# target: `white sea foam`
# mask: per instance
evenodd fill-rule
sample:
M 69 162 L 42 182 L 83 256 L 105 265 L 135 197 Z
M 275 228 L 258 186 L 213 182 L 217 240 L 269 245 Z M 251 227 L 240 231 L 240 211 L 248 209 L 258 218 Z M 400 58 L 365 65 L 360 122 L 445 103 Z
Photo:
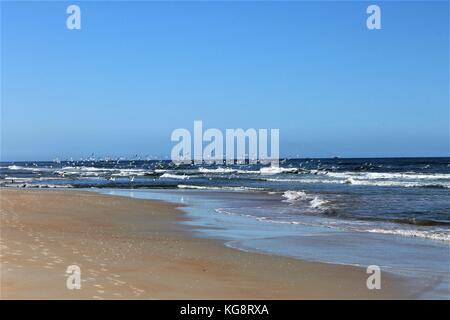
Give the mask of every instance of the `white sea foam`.
M 425 179 L 416 181 L 410 180 L 403 181 L 399 180 L 366 179 L 359 178 L 355 176 L 342 176 L 342 178 L 337 178 L 329 177 L 332 179 L 325 179 L 326 175 L 320 175 L 314 178 L 306 177 L 301 176 L 297 178 L 268 178 L 264 179 L 265 181 L 276 182 L 308 183 L 338 184 L 360 185 L 369 186 L 392 187 L 418 188 L 431 187 L 450 188 L 450 181 L 446 181 L 438 180 L 434 181 L 426 180 Z
M 217 187 L 200 186 L 192 185 L 184 185 L 181 184 L 177 185 L 177 188 L 182 189 L 190 189 L 207 190 L 218 190 L 221 188 Z
M 328 202 L 328 201 L 322 199 L 317 196 L 315 196 L 310 202 L 310 207 L 316 209 L 325 209 L 324 205 L 325 206 Z
M 231 211 L 235 208 L 218 208 L 213 210 L 219 213 L 230 215 L 237 215 L 247 217 L 256 218 L 255 216 L 239 212 L 233 212 Z
M 119 171 L 119 169 L 109 168 L 94 167 L 78 166 L 75 167 L 71 166 L 67 166 L 60 169 L 62 170 L 66 170 L 83 171 Z
M 216 212 L 231 215 L 239 215 L 253 218 L 260 222 L 280 224 L 288 224 L 309 226 L 343 230 L 346 231 L 375 233 L 395 235 L 405 237 L 414 237 L 423 238 L 447 242 L 450 243 L 450 230 L 435 230 L 401 229 L 401 227 L 395 228 L 392 226 L 365 227 L 369 224 L 368 222 L 325 219 L 320 218 L 315 220 L 292 220 L 276 219 L 275 217 L 252 215 L 245 213 L 238 208 L 220 208 L 215 210 Z M 311 202 L 320 206 L 327 202 L 319 198 L 315 197 Z
M 151 175 L 155 172 L 151 171 L 136 169 L 122 169 L 117 173 L 113 173 L 112 176 L 120 176 L 125 177 L 134 176 L 138 176 Z
M 246 170 L 231 168 L 222 168 L 224 167 L 212 168 L 214 169 L 200 167 L 199 169 L 198 167 L 198 172 L 205 174 L 224 174 L 228 173 L 230 174 L 234 173 L 243 174 L 258 174 L 261 172 L 258 170 Z
M 299 178 L 292 178 L 294 179 L 286 178 L 267 178 L 263 179 L 264 181 L 275 182 L 283 182 L 302 183 L 329 183 L 342 184 L 343 182 L 344 181 L 337 180 L 318 178 L 305 178 L 301 177 Z
M 217 187 L 215 186 L 206 186 L 190 185 L 186 185 L 180 184 L 176 186 L 180 189 L 187 189 L 208 190 L 214 190 L 235 191 L 263 191 L 267 189 L 261 188 L 244 187 L 240 186 L 238 187 L 224 186 Z
M 390 187 L 394 187 L 417 188 L 425 188 L 429 187 L 450 188 L 450 182 L 446 183 L 447 182 L 435 182 L 431 181 L 423 182 L 396 181 L 386 181 L 364 180 L 360 180 L 351 178 L 347 178 L 343 183 L 347 184 L 356 185 L 371 186 Z
M 201 173 L 233 173 L 238 171 L 236 169 L 228 168 L 223 168 L 221 167 L 212 169 L 200 167 L 198 170 Z
M 350 178 L 354 179 L 369 180 L 390 180 L 394 179 L 409 180 L 450 180 L 450 174 L 424 174 L 411 172 L 405 173 L 399 173 L 377 172 L 329 172 L 321 171 L 320 174 L 326 174 L 327 176 L 344 179 Z
M 308 199 L 308 196 L 305 192 L 301 191 L 293 191 L 289 190 L 285 192 L 283 192 L 285 193 L 281 196 L 287 199 L 286 201 L 305 200 Z
M 7 182 L 11 182 L 11 181 L 15 183 L 30 182 L 34 180 L 33 178 L 29 178 L 15 177 L 6 176 L 4 179 L 0 179 L 1 180 L 3 180 Z
M 355 184 L 355 180 L 352 178 L 348 178 L 342 183 L 349 184 Z
M 15 165 L 12 165 L 7 167 L 9 168 L 7 169 L 12 170 L 21 170 L 23 167 Z
M 260 169 L 260 173 L 263 175 L 270 175 L 284 173 L 298 173 L 299 169 L 295 168 L 289 168 L 270 166 L 272 167 L 264 167 Z
M 160 178 L 177 179 L 185 180 L 190 178 L 188 177 L 190 176 L 184 175 L 179 175 L 167 173 L 164 173 Z
M 450 233 L 448 232 L 430 231 L 416 230 L 394 229 L 389 229 L 373 228 L 375 229 L 363 230 L 366 232 L 377 233 L 397 235 L 403 236 L 414 237 L 426 238 L 430 239 L 443 241 L 450 242 Z
M 156 173 L 150 170 L 142 169 L 131 169 L 109 168 L 103 168 L 89 167 L 79 166 L 81 167 L 66 166 L 59 170 L 55 170 L 54 173 L 62 176 L 73 175 L 77 175 L 85 177 L 99 176 L 110 175 L 116 177 L 124 177 L 137 176 L 152 175 Z
M 28 167 L 13 165 L 11 165 L 7 167 L 9 168 L 7 169 L 12 170 L 16 170 L 29 171 L 33 171 L 35 172 L 48 170 L 48 168 L 42 168 L 32 167 Z
M 8 184 L 5 186 L 16 188 L 73 188 L 73 186 L 68 184 L 39 184 L 23 183 L 17 184 Z
M 326 205 L 329 203 L 325 200 L 316 195 L 310 195 L 306 193 L 303 191 L 293 191 L 289 190 L 285 192 L 284 192 L 282 196 L 284 198 L 286 198 L 285 202 L 296 203 L 294 202 L 301 201 L 308 201 L 309 203 L 309 207 L 313 209 L 327 209 Z

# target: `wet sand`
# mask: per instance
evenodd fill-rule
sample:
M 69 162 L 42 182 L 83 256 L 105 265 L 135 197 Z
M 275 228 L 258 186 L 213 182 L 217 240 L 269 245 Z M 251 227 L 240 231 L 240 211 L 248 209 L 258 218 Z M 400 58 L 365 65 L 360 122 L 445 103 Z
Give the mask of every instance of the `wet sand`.
M 225 247 L 220 241 L 196 238 L 190 232 L 190 227 L 176 222 L 187 218 L 172 204 L 162 202 L 101 195 L 89 192 L 53 190 L 30 190 L 0 189 L 0 298 L 5 299 L 319 299 L 397 299 L 408 298 L 407 286 L 401 278 L 382 274 L 382 290 L 368 290 L 366 286 L 367 273 L 364 268 L 308 262 L 289 258 L 241 251 Z M 68 290 L 66 286 L 66 267 L 77 264 L 81 270 L 81 289 Z

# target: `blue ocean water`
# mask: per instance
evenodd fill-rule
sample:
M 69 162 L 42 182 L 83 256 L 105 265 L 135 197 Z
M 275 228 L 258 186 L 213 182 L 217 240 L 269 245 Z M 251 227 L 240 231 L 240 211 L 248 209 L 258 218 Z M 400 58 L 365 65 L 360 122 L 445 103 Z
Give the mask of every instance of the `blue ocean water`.
M 259 192 L 266 196 L 274 196 L 276 200 L 259 206 L 245 208 L 245 213 L 240 207 L 226 206 L 216 209 L 223 214 L 244 214 L 275 223 L 325 224 L 330 227 L 374 233 L 426 238 L 450 242 L 450 158 L 394 158 L 338 159 L 282 159 L 279 167 L 244 164 L 230 166 L 220 165 L 176 165 L 169 161 L 104 159 L 100 160 L 37 162 L 0 162 L 0 185 L 8 187 L 41 187 L 148 189 L 186 189 Z
M 199 235 L 223 240 L 228 247 L 288 256 L 314 261 L 365 266 L 375 264 L 381 266 L 383 270 L 403 275 L 415 280 L 418 297 L 450 298 L 450 158 L 374 158 L 368 159 L 284 159 L 278 167 L 244 164 L 230 166 L 220 165 L 175 165 L 169 161 L 155 161 L 108 159 L 98 160 L 38 162 L 0 162 L 0 186 L 15 188 L 76 188 L 130 197 L 170 201 L 182 204 L 190 219 L 186 222 L 195 228 Z

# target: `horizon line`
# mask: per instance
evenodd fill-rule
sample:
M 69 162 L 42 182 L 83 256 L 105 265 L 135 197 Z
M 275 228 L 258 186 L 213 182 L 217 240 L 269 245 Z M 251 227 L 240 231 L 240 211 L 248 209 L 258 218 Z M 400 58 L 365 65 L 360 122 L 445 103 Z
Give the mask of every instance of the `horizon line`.
M 445 156 L 379 156 L 343 157 L 339 156 L 331 157 L 280 157 L 279 160 L 320 160 L 357 159 L 404 159 L 421 158 L 425 159 L 434 158 L 450 158 L 450 154 Z M 172 161 L 171 159 L 163 158 L 146 159 L 126 158 L 122 158 L 118 157 L 116 158 L 112 158 L 104 159 L 106 158 L 94 159 L 69 159 L 59 160 L 54 159 L 48 160 L 6 160 L 0 159 L 0 163 L 21 162 L 56 162 L 54 163 L 63 162 L 94 162 L 117 161 Z M 227 165 L 224 159 L 223 164 Z M 237 158 L 233 160 L 237 162 Z M 212 163 L 217 165 L 219 163 Z M 203 161 L 207 164 L 207 161 Z M 248 162 L 243 164 L 249 164 Z M 248 159 L 246 157 L 246 162 Z

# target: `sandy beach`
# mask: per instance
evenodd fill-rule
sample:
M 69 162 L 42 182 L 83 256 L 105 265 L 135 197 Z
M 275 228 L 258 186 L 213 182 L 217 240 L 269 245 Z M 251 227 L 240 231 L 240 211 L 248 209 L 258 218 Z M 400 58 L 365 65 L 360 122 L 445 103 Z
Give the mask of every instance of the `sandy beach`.
M 245 252 L 225 247 L 218 241 L 196 238 L 191 234 L 188 226 L 176 223 L 185 218 L 183 213 L 172 204 L 162 202 L 101 195 L 89 192 L 50 190 L 26 190 L 0 189 L 1 199 L 0 247 L 1 251 L 1 299 L 318 299 L 339 299 L 408 298 L 407 291 L 401 278 L 383 274 L 382 290 L 368 290 L 366 286 L 367 272 L 362 268 L 309 262 L 277 256 Z M 81 269 L 82 288 L 78 290 L 67 290 L 66 285 L 66 268 L 70 265 L 78 265 Z

